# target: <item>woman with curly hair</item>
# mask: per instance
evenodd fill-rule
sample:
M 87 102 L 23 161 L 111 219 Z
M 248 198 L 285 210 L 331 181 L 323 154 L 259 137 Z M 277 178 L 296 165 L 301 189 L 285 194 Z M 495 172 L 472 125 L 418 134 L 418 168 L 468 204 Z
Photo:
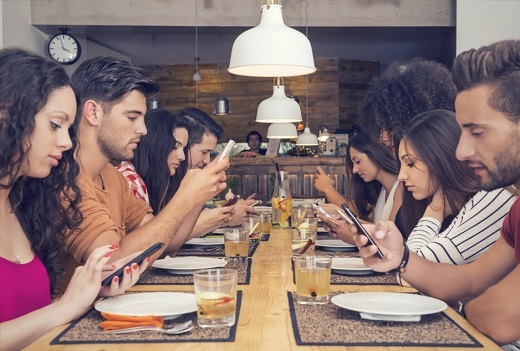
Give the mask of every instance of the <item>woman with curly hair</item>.
M 76 144 L 76 127 L 74 123 L 77 105 L 77 99 L 66 72 L 54 62 L 21 49 L 10 48 L 0 50 L 0 242 L 0 299 L 2 303 L 0 310 L 0 350 L 21 349 L 56 326 L 68 322 L 82 314 L 100 293 L 104 295 L 120 294 L 138 280 L 140 269 L 134 269 L 125 274 L 122 281 L 113 280 L 110 286 L 101 288 L 102 271 L 106 269 L 113 270 L 116 266 L 105 266 L 116 246 L 104 246 L 94 251 L 85 264 L 77 269 L 64 295 L 56 303 L 51 303 L 51 295 L 62 272 L 59 260 L 66 230 L 75 230 L 83 218 L 77 209 L 82 197 L 75 183 L 79 168 L 73 157 Z

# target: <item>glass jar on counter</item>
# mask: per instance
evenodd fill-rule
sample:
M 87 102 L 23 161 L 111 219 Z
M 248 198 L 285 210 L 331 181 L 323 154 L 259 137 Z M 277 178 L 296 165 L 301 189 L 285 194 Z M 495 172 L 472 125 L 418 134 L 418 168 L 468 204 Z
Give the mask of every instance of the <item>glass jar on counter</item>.
M 272 221 L 273 225 L 278 225 L 283 228 L 287 228 L 290 226 L 291 216 L 292 202 L 292 198 L 289 181 L 289 176 L 288 172 L 284 171 L 280 171 L 277 175 L 275 180 L 275 184 L 271 200 L 272 206 Z

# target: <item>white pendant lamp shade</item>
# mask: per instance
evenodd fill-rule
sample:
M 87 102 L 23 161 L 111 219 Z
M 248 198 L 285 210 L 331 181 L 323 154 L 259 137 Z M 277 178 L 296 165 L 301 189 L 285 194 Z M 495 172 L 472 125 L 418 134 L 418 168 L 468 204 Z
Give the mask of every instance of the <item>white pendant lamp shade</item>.
M 290 123 L 274 123 L 269 126 L 267 133 L 267 138 L 284 139 L 289 139 L 296 138 L 297 136 L 297 132 L 296 127 L 294 124 Z
M 329 132 L 328 132 L 327 128 L 323 128 L 323 131 L 320 131 L 319 138 L 318 136 L 319 141 L 326 141 L 330 136 Z
M 267 0 L 268 5 L 261 6 L 261 20 L 259 25 L 241 34 L 233 44 L 228 71 L 233 74 L 245 76 L 262 77 L 286 77 L 310 74 L 316 72 L 311 45 L 305 34 L 286 26 L 283 21 L 281 4 L 271 4 L 280 2 L 280 0 Z
M 317 136 L 311 133 L 309 128 L 307 127 L 306 126 L 303 133 L 298 136 L 297 140 L 296 145 L 301 146 L 313 146 L 318 145 L 318 140 Z
M 258 107 L 256 119 L 256 122 L 263 123 L 293 123 L 302 121 L 301 109 L 298 103 L 294 99 L 288 98 L 285 94 L 285 88 L 283 84 L 283 80 L 278 78 L 273 88 L 273 95 L 269 98 L 261 102 Z

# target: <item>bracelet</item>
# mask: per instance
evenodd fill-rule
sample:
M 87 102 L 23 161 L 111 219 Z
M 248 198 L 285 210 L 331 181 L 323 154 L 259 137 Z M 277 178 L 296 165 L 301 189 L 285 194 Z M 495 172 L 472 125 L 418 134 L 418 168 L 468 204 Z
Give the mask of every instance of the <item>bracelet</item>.
M 399 273 L 399 275 L 405 273 L 407 264 L 408 264 L 410 253 L 408 246 L 404 243 L 403 242 L 404 248 L 404 250 L 400 265 L 396 268 L 392 270 L 389 271 L 388 274 L 394 274 Z

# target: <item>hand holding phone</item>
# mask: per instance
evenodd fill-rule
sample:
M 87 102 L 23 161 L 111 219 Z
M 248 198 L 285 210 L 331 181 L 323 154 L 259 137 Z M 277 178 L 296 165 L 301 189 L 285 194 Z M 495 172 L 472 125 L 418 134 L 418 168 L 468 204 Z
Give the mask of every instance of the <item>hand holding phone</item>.
M 373 239 L 366 230 L 361 224 L 355 215 L 351 212 L 346 203 L 342 203 L 341 207 L 342 207 L 348 217 L 344 217 L 344 216 L 341 211 L 338 211 L 339 214 L 349 222 L 355 225 L 359 233 L 367 237 L 368 241 L 367 246 L 370 245 L 375 245 L 377 248 L 377 252 L 375 253 L 376 257 L 378 257 L 382 259 L 384 256 L 378 246 Z
M 129 262 L 125 264 L 115 272 L 110 275 L 101 282 L 101 286 L 106 286 L 110 285 L 114 277 L 118 276 L 121 282 L 125 266 L 126 267 L 130 266 L 134 263 L 141 264 L 145 258 L 150 256 L 156 252 L 164 246 L 164 243 L 160 242 L 157 242 L 142 253 L 133 259 Z
M 234 140 L 230 139 L 221 154 L 220 154 L 217 162 L 218 162 L 222 161 L 225 157 L 229 155 L 232 150 L 234 146 L 235 142 Z
M 314 205 L 321 214 L 328 218 L 333 219 L 331 215 L 329 214 L 319 206 L 318 205 Z
M 227 202 L 222 206 L 224 207 L 231 206 L 235 204 L 239 199 L 238 196 L 232 195 L 234 196 L 231 196 Z

